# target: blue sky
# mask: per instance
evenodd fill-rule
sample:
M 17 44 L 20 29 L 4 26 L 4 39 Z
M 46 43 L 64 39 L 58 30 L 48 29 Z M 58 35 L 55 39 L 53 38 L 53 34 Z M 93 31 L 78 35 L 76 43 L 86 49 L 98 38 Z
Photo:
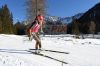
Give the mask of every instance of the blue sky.
M 49 14 L 63 17 L 68 16 L 72 16 L 78 13 L 85 12 L 89 9 L 93 7 L 96 3 L 100 2 L 100 0 L 48 0 L 48 13 L 51 13 Z
M 93 7 L 96 3 L 100 2 L 100 0 L 47 0 L 47 4 L 46 2 L 47 8 L 47 14 L 54 16 L 66 17 L 75 15 L 75 14 L 83 12 L 81 13 L 83 13 L 87 11 L 89 9 Z M 8 7 L 13 14 L 13 18 L 16 23 L 17 20 L 22 21 L 26 19 L 26 13 L 25 4 L 25 0 L 0 0 L 0 7 L 5 4 L 9 5 L 8 6 Z

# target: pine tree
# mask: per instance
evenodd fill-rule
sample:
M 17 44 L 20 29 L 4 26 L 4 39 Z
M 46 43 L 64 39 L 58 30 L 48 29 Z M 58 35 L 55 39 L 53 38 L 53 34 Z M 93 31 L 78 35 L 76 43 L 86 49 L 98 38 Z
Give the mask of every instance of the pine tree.
M 79 28 L 78 20 L 77 19 L 73 19 L 72 28 L 72 34 L 75 34 L 77 39 L 78 38 L 80 37 L 78 37 L 80 33 Z
M 2 26 L 1 15 L 0 18 L 0 33 L 2 33 Z
M 2 27 L 1 20 L 1 16 L 0 18 L 0 34 L 2 31 Z
M 2 16 L 2 19 L 1 17 L 2 23 L 2 33 L 10 34 L 13 33 L 13 29 L 11 28 L 13 28 L 13 24 L 12 15 L 11 15 L 9 10 L 7 6 L 8 5 L 4 5 L 3 7 L 2 5 L 2 14 L 1 12 Z
M 0 32 L 1 34 L 3 30 L 3 26 L 2 17 L 3 19 L 2 12 L 2 8 L 0 8 Z
M 11 35 L 13 32 L 14 34 L 14 30 L 13 21 L 13 16 L 11 12 L 10 17 L 10 22 L 9 25 L 10 23 L 9 27 Z
M 15 26 L 16 30 L 16 34 L 19 35 L 25 35 L 25 25 L 22 23 L 18 21 L 14 26 Z
M 96 30 L 96 25 L 94 21 L 92 21 L 90 22 L 89 31 L 92 35 L 93 33 L 93 37 L 94 39 L 94 34 Z

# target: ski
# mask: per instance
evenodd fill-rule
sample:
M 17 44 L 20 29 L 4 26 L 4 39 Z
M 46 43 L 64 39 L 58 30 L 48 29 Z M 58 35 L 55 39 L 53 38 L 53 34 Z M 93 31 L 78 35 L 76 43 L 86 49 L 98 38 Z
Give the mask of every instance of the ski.
M 65 52 L 52 50 L 48 50 L 44 49 L 43 50 L 41 49 L 37 49 L 41 51 L 53 52 L 58 53 L 69 54 L 69 52 Z M 31 50 L 37 50 L 35 49 L 28 49 Z
M 27 51 L 30 52 L 35 55 L 37 55 L 48 58 L 59 62 L 66 64 L 69 64 L 67 62 L 59 60 L 59 59 L 54 58 L 47 55 L 45 55 L 41 53 L 37 53 L 32 51 Z

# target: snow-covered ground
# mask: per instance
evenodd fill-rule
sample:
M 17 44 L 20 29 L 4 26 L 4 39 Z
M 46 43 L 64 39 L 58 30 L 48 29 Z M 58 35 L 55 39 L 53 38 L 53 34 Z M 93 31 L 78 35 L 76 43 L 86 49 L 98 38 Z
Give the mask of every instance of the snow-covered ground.
M 100 39 L 94 39 L 90 38 L 84 39 L 76 39 L 74 38 L 70 35 L 59 35 L 53 36 L 55 35 L 49 36 L 51 35 L 42 36 L 41 38 L 42 44 L 42 48 L 45 49 L 55 50 L 60 51 L 69 52 L 69 54 L 65 54 L 57 53 L 42 51 L 40 52 L 42 53 L 49 56 L 60 60 L 69 63 L 67 64 L 62 64 L 62 63 L 51 59 L 36 55 L 32 54 L 31 53 L 26 51 L 26 50 L 34 48 L 35 44 L 35 41 L 34 40 L 30 41 L 29 42 L 28 37 L 25 36 L 11 35 L 0 34 L 0 66 L 100 66 Z

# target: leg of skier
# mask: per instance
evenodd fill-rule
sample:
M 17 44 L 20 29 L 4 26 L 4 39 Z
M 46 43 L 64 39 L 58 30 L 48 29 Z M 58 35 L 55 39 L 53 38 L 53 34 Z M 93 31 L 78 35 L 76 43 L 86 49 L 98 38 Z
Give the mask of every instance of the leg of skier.
M 39 53 L 39 49 L 41 49 L 41 41 L 38 34 L 37 33 L 33 33 L 33 36 L 36 42 L 35 46 L 36 52 L 37 53 Z
M 38 43 L 38 49 L 41 49 L 41 40 L 39 34 L 37 33 L 36 35 L 38 40 L 40 41 L 36 43 Z
M 29 40 L 32 41 L 32 33 L 30 28 L 29 33 Z

